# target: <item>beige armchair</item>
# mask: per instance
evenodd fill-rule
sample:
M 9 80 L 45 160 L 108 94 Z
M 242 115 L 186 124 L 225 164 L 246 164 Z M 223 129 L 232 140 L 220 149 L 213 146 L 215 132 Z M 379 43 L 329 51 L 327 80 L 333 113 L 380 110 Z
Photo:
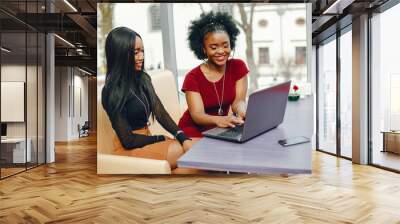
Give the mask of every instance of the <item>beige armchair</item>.
M 171 170 L 168 161 L 141 158 L 117 155 L 113 154 L 114 150 L 113 136 L 117 135 L 112 128 L 108 117 L 101 104 L 101 97 L 98 97 L 98 106 L 97 110 L 98 118 L 97 145 L 98 149 L 97 158 L 97 173 L 100 174 L 170 174 Z M 162 71 L 151 74 L 153 85 L 157 94 L 165 107 L 175 122 L 178 122 L 181 115 L 181 111 L 178 96 L 175 79 L 173 75 L 170 71 Z M 156 120 L 150 126 L 150 130 L 152 134 L 162 134 L 172 136 L 159 125 Z M 98 89 L 98 96 L 101 96 L 101 90 L 105 83 L 101 83 L 101 88 Z

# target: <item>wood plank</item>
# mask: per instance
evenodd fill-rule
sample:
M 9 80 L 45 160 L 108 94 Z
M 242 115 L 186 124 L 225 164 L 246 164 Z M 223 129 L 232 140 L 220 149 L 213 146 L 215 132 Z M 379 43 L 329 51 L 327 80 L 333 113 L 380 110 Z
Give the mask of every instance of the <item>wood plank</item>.
M 56 145 L 56 163 L 42 166 L 0 181 L 0 223 L 78 223 L 82 222 L 99 223 L 261 223 L 400 223 L 400 179 L 398 174 L 368 166 L 354 165 L 349 161 L 318 152 L 313 151 L 313 172 L 309 175 L 248 175 L 244 174 L 222 175 L 147 176 L 143 175 L 108 175 L 104 176 L 96 174 L 96 152 L 97 148 L 95 136 Z

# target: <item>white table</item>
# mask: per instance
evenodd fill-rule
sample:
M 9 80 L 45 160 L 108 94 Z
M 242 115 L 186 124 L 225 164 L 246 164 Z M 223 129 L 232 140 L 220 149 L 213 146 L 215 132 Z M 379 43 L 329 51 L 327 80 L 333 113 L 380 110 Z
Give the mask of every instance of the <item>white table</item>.
M 25 138 L 7 138 L 5 139 L 1 139 L 1 143 L 2 157 L 3 159 L 5 157 L 3 155 L 7 152 L 12 152 L 12 163 L 20 163 L 31 162 L 31 145 L 32 143 L 30 138 L 27 138 L 27 146 L 25 151 Z
M 178 167 L 196 168 L 206 170 L 226 171 L 252 173 L 311 173 L 311 155 L 312 146 L 311 142 L 285 147 L 279 145 L 278 140 L 295 136 L 304 136 L 312 139 L 314 133 L 313 110 L 313 99 L 311 95 L 307 98 L 294 102 L 288 102 L 284 122 L 276 128 L 265 133 L 247 142 L 240 144 L 204 137 L 178 160 Z

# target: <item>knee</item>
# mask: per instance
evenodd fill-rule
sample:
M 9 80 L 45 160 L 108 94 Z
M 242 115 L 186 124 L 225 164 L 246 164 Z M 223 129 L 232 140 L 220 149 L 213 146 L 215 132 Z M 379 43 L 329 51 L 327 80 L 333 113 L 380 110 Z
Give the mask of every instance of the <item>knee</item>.
M 184 152 L 182 147 L 178 142 L 174 142 L 170 144 L 168 148 L 168 154 L 177 155 L 182 155 Z
M 179 158 L 179 157 L 183 155 L 184 151 L 182 147 L 178 142 L 173 142 L 175 143 L 170 144 L 168 148 L 167 159 L 171 166 L 171 168 L 175 168 L 176 166 L 177 161 Z

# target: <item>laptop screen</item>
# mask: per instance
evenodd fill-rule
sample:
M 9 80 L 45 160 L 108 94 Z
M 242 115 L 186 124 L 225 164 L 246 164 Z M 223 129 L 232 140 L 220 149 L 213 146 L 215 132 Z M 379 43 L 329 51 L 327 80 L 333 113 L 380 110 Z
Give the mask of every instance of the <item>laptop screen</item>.
M 1 136 L 7 136 L 7 124 L 5 123 L 1 123 Z

